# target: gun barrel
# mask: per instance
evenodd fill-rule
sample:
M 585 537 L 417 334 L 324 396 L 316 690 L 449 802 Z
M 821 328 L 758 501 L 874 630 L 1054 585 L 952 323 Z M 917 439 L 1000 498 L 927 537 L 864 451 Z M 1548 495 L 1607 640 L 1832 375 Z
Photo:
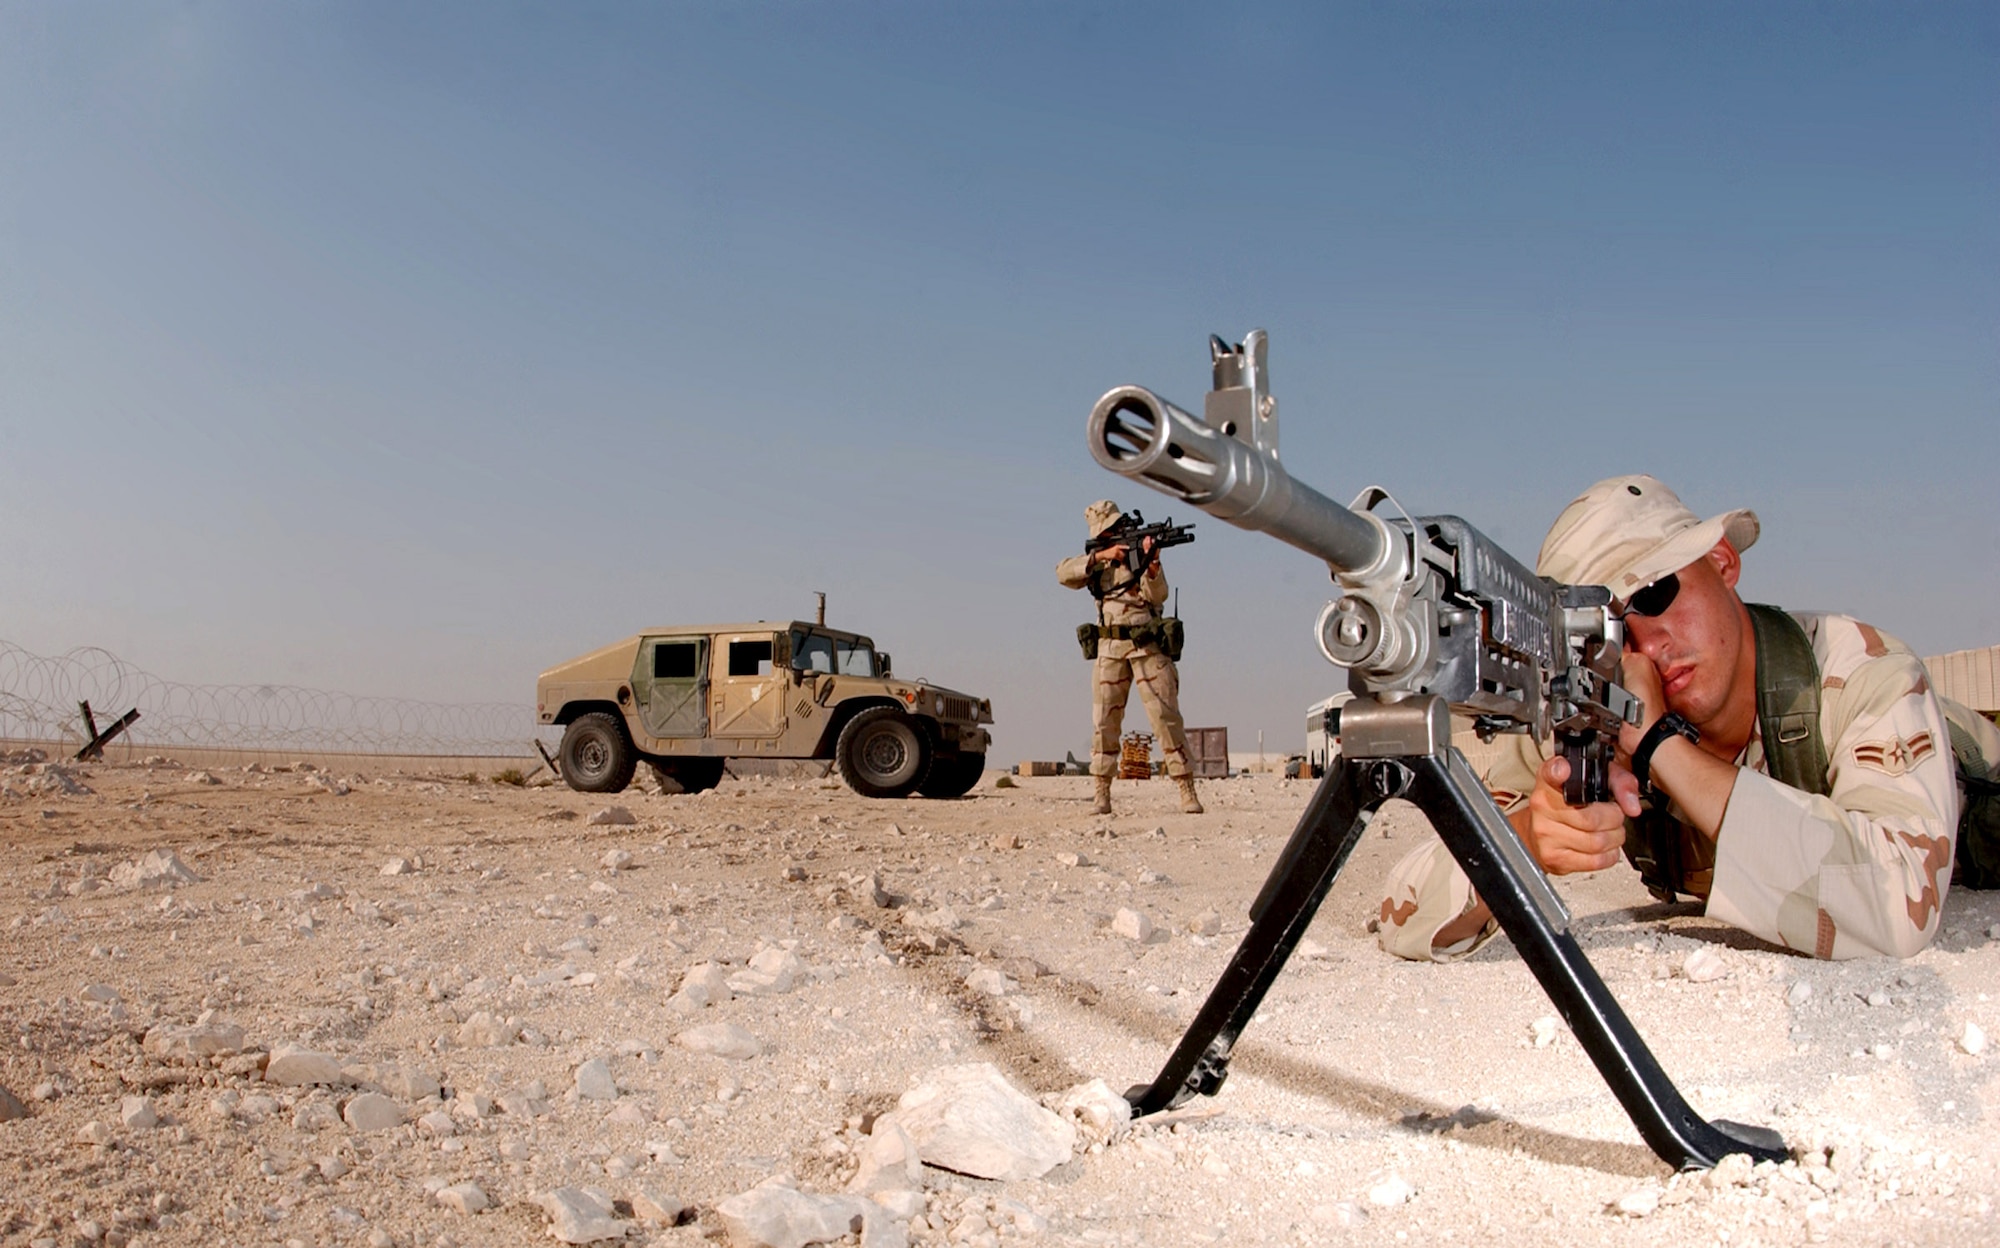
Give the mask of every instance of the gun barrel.
M 1389 557 L 1389 532 L 1383 522 L 1340 505 L 1290 476 L 1274 458 L 1207 424 L 1142 386 L 1123 386 L 1107 392 L 1094 406 L 1088 422 L 1089 450 L 1099 464 L 1245 529 L 1265 532 L 1325 561 L 1336 573 L 1354 573 L 1378 567 Z

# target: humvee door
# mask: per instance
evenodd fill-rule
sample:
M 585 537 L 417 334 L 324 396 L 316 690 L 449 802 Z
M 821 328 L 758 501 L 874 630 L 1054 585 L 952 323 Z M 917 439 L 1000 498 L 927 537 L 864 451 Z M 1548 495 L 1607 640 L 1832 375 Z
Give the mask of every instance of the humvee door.
M 641 722 L 647 733 L 656 738 L 699 738 L 707 736 L 708 640 L 707 636 L 646 638 L 640 646 L 631 683 Z
M 785 705 L 786 677 L 777 643 L 782 635 L 761 632 L 752 634 L 725 634 L 717 636 L 713 664 L 711 734 L 720 737 L 775 737 L 786 727 Z

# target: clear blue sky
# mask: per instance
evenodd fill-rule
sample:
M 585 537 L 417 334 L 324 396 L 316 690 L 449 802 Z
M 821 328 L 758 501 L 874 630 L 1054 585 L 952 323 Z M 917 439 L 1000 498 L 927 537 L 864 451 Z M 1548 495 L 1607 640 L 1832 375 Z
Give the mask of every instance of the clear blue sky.
M 1379 481 L 1416 512 L 1459 512 L 1530 560 L 1556 510 L 1598 476 L 1652 470 L 1703 512 L 1753 505 L 1767 534 L 1745 562 L 1749 597 L 1859 613 L 1928 653 L 2000 641 L 2000 10 L 1989 4 L 512 4 L 0 3 L 0 636 L 44 653 L 92 643 L 183 682 L 281 682 L 447 701 L 529 698 L 539 668 L 652 623 L 804 615 L 824 588 L 834 622 L 876 634 L 900 669 L 994 697 L 998 762 L 1084 746 L 1088 675 L 1070 634 L 1090 605 L 1052 580 L 1094 497 L 1169 513 L 1092 464 L 1081 435 L 1096 395 L 1135 380 L 1193 406 L 1207 385 L 1205 334 L 1269 328 L 1289 469 L 1339 499 Z M 1341 684 L 1309 642 L 1324 571 L 1277 542 L 1212 521 L 1168 562 L 1192 636 L 1183 675 L 1188 720 L 1295 749 L 1306 703 Z

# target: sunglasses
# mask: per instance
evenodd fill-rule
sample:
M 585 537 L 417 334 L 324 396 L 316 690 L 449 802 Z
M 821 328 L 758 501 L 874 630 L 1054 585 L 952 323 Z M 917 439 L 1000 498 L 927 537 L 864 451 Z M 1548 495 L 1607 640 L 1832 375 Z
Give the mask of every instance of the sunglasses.
M 1620 616 L 1634 615 L 1644 617 L 1658 617 L 1669 609 L 1678 595 L 1680 584 L 1676 573 L 1671 573 L 1649 584 L 1633 594 L 1626 603 Z

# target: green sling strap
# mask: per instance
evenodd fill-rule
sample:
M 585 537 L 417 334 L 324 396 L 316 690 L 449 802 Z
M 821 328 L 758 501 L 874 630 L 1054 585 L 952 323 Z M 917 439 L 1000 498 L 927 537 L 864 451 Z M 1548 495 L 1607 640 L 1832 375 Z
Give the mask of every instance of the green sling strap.
M 1827 795 L 1828 758 L 1819 728 L 1821 677 L 1811 643 L 1803 627 L 1783 609 L 1763 604 L 1745 604 L 1752 620 L 1757 656 L 1758 716 L 1768 774 L 1781 783 L 1814 795 Z

